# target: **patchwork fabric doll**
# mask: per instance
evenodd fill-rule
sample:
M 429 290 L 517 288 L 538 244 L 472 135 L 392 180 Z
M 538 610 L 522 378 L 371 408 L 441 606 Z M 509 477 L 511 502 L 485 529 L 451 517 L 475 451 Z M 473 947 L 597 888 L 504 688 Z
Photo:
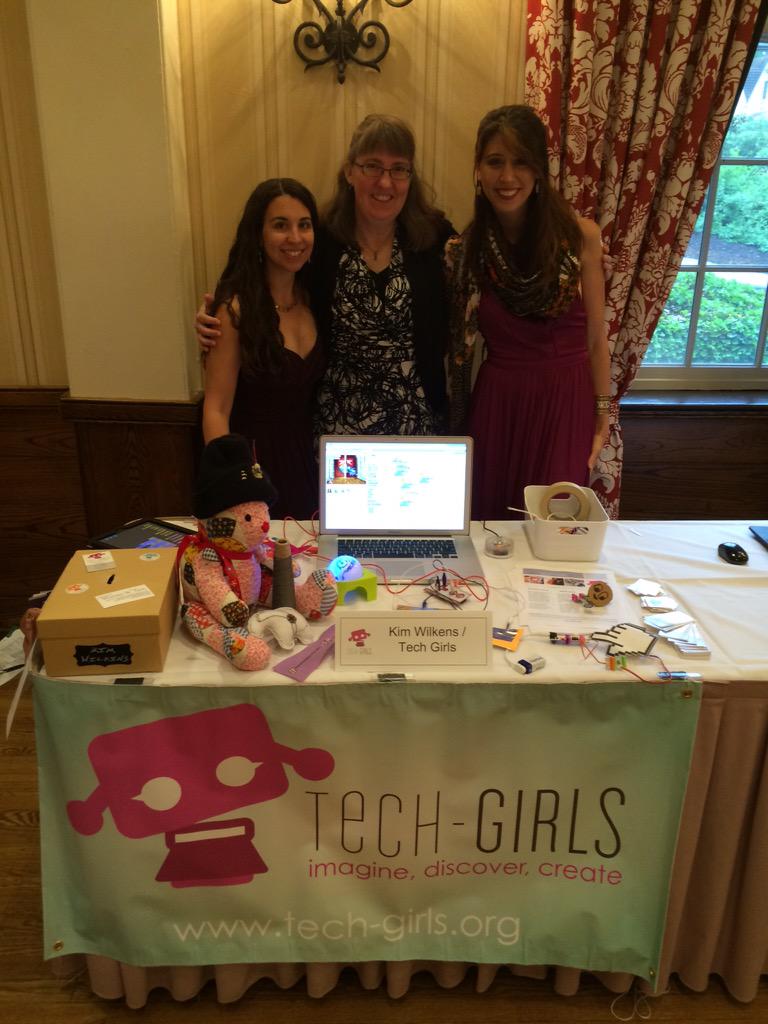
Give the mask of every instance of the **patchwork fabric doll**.
M 243 670 L 260 670 L 268 664 L 272 650 L 264 638 L 248 632 L 248 620 L 255 608 L 271 604 L 272 577 L 271 558 L 266 549 L 270 522 L 269 505 L 277 496 L 275 489 L 252 456 L 248 441 L 239 435 L 230 434 L 212 440 L 203 451 L 194 499 L 194 513 L 198 520 L 198 534 L 185 539 L 179 550 L 183 595 L 182 620 L 191 634 Z M 330 613 L 336 603 L 337 593 L 332 577 L 322 568 L 295 588 L 297 610 L 309 621 Z

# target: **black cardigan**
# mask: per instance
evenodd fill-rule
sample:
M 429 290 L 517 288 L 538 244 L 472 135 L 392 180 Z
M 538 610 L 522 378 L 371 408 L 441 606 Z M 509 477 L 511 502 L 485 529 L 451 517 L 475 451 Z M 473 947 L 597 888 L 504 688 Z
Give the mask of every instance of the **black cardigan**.
M 448 347 L 449 311 L 445 274 L 442 262 L 442 253 L 446 240 L 456 232 L 450 222 L 443 219 L 439 227 L 438 243 L 428 249 L 417 252 L 407 249 L 401 239 L 405 274 L 411 288 L 415 364 L 429 405 L 440 418 L 444 418 L 448 408 L 444 362 Z M 311 281 L 312 305 L 317 322 L 318 332 L 330 349 L 333 343 L 330 331 L 331 311 L 339 263 L 345 246 L 324 229 L 316 235 L 311 264 Z

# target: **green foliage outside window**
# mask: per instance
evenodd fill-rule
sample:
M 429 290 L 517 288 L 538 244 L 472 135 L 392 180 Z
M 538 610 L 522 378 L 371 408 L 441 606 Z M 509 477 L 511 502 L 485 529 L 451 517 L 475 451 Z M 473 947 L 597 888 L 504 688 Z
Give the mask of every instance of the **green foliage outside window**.
M 764 251 L 768 251 L 768 166 L 726 165 L 721 166 L 719 184 L 712 225 L 712 234 L 725 240 L 755 246 Z M 768 116 L 735 116 L 729 129 L 723 152 L 723 159 L 763 159 L 768 152 Z
M 755 247 L 765 254 L 768 250 L 768 166 L 723 165 L 720 170 L 719 183 L 712 224 L 712 235 L 717 238 Z M 744 261 L 751 262 L 750 257 L 745 254 Z M 758 259 L 759 264 L 764 264 L 765 259 Z M 710 262 L 717 262 L 714 258 L 710 257 Z
M 766 288 L 727 279 L 715 274 L 707 274 L 697 328 L 694 362 L 699 365 L 753 365 Z M 682 365 L 686 348 L 695 279 L 695 272 L 681 272 L 676 280 L 656 329 L 644 361 L 647 365 Z
M 768 117 L 757 115 L 735 115 L 729 127 L 723 147 L 722 154 L 722 159 L 759 159 L 768 157 Z
M 726 365 L 753 366 L 766 292 L 765 285 L 750 284 L 712 272 L 706 274 L 697 324 L 693 366 Z M 709 263 L 727 262 L 737 270 L 738 264 L 768 266 L 768 166 L 723 165 L 721 167 L 711 230 Z M 645 365 L 684 366 L 696 276 L 695 272 L 682 270 L 677 277 L 644 360 Z M 735 116 L 729 129 L 723 151 L 723 159 L 765 159 L 768 154 L 768 116 Z M 730 251 L 724 260 L 717 259 L 724 249 L 718 242 L 742 245 L 750 249 Z M 694 231 L 700 233 L 703 228 L 703 208 Z

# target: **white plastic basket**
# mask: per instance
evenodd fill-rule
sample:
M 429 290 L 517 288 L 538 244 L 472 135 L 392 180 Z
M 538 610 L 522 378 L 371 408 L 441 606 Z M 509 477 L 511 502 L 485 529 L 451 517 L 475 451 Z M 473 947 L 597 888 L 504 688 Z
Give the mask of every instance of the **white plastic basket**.
M 542 503 L 552 488 L 548 486 L 530 485 L 524 489 L 525 506 L 528 517 L 523 526 L 533 554 L 540 559 L 567 561 L 593 561 L 598 560 L 604 540 L 608 517 L 594 492 L 589 488 L 577 488 L 569 483 L 568 488 L 574 488 L 581 493 L 581 500 L 572 494 L 565 497 L 553 497 L 546 503 L 552 518 L 541 517 L 548 510 L 542 509 Z M 584 501 L 587 505 L 586 519 L 577 519 Z

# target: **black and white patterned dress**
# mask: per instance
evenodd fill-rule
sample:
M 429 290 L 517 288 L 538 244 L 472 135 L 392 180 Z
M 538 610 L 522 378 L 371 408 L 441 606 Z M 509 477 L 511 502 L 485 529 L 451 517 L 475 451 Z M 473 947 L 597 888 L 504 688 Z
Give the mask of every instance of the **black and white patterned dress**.
M 331 312 L 330 358 L 317 397 L 316 434 L 388 434 L 419 435 L 439 433 L 439 425 L 427 402 L 414 360 L 413 326 L 410 285 L 405 275 L 401 248 L 395 239 L 390 266 L 378 274 L 371 271 L 358 251 L 345 248 L 339 263 Z

